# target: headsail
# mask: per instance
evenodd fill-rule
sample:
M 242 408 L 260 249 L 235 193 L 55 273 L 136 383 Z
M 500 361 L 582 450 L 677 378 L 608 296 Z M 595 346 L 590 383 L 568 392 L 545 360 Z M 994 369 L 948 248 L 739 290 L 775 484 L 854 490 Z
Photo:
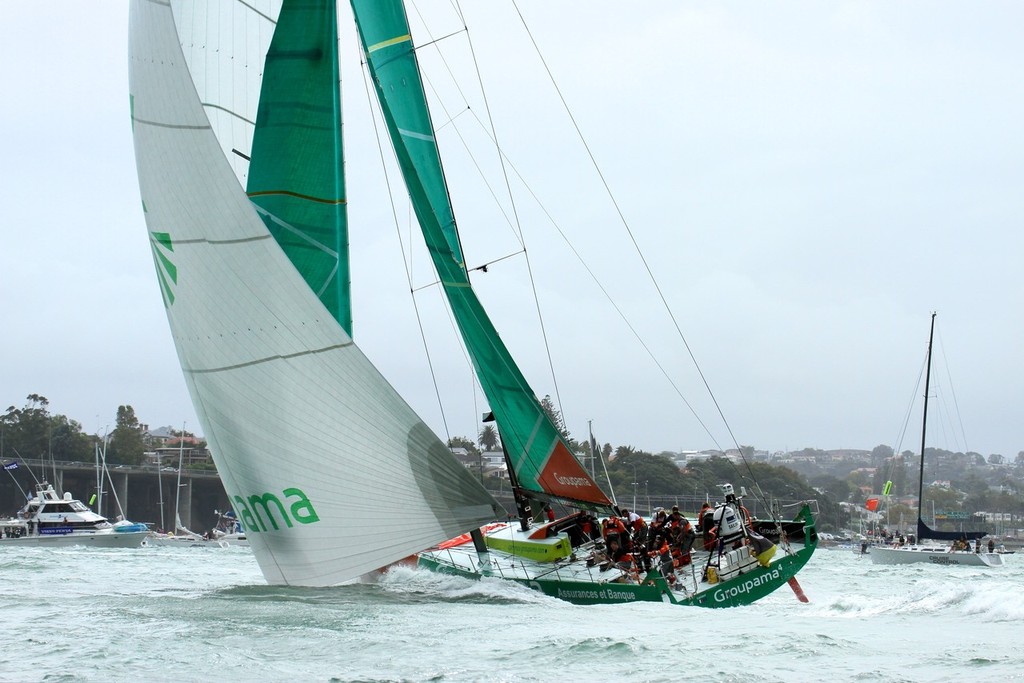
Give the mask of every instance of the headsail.
M 611 506 L 610 500 L 577 460 L 543 408 L 505 346 L 471 286 L 466 269 L 406 15 L 401 0 L 351 0 L 357 25 L 384 118 L 420 227 L 443 288 L 495 419 L 512 468 L 522 489 L 531 496 L 590 506 Z
M 187 385 L 222 480 L 264 574 L 271 583 L 323 586 L 352 579 L 492 520 L 501 508 L 364 357 L 305 271 L 300 273 L 261 217 L 268 214 L 245 195 L 249 150 L 253 161 L 250 186 L 338 199 L 329 186 L 341 179 L 305 178 L 299 152 L 273 148 L 301 144 L 301 134 L 283 131 L 254 131 L 259 106 L 281 92 L 276 85 L 258 97 L 259 78 L 269 46 L 288 52 L 274 29 L 288 26 L 293 2 L 222 3 L 211 0 L 132 0 L 130 14 L 130 93 L 140 190 L 170 324 Z M 282 203 L 271 210 L 281 221 L 310 223 L 324 235 L 338 219 L 338 211 L 311 212 Z M 328 22 L 336 21 L 334 2 L 306 0 L 301 4 Z M 288 31 L 296 53 L 309 51 L 308 36 L 301 31 Z M 334 28 L 312 33 L 332 55 Z M 260 167 L 263 154 L 286 164 L 283 168 Z M 339 162 L 339 149 L 320 149 L 334 160 L 320 169 Z M 315 100 L 295 98 L 297 110 Z M 315 79 L 319 88 L 330 78 Z
M 247 190 L 272 234 L 314 292 L 351 336 L 351 322 L 340 96 L 337 18 L 334 2 L 288 3 L 283 4 L 266 59 L 253 140 Z

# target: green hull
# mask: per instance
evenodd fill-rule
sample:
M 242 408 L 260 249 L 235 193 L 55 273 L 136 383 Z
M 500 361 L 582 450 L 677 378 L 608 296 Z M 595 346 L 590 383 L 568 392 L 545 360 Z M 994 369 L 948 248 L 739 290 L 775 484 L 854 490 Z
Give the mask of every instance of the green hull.
M 477 579 L 488 577 L 500 578 L 521 584 L 550 596 L 580 605 L 617 604 L 642 601 L 715 608 L 748 605 L 766 596 L 789 582 L 810 559 L 817 545 L 817 537 L 809 511 L 805 508 L 803 517 L 807 522 L 804 547 L 773 561 L 768 567 L 758 567 L 725 581 L 713 584 L 701 582 L 698 589 L 692 593 L 670 588 L 667 581 L 656 571 L 650 572 L 640 584 L 550 578 L 553 572 L 549 570 L 542 576 L 530 578 L 501 575 L 488 569 L 474 570 L 451 563 L 429 553 L 419 554 L 418 566 L 437 572 Z M 679 570 L 685 573 L 689 568 Z

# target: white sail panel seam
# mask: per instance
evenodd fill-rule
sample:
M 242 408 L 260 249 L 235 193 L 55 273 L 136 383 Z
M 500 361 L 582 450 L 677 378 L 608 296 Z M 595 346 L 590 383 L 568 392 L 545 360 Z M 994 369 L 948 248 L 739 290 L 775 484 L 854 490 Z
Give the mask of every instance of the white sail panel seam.
M 175 124 L 165 123 L 133 117 L 133 122 L 139 124 L 169 129 L 196 130 L 211 130 L 212 128 L 209 124 L 201 125 Z
M 290 354 L 279 354 L 237 364 L 215 368 L 200 369 L 188 368 L 183 368 L 184 372 L 195 375 L 217 373 L 259 365 L 279 360 L 286 360 L 319 354 L 352 346 L 353 342 L 349 341 L 344 343 L 334 345 L 318 349 L 307 350 Z
M 215 109 L 226 113 L 248 124 L 255 126 L 254 122 L 245 116 L 227 107 L 213 103 L 207 102 L 202 102 L 201 105 L 205 108 Z
M 175 240 L 173 242 L 174 246 L 179 246 L 199 244 L 208 244 L 212 246 L 222 246 L 249 243 L 273 239 L 269 234 L 237 238 L 227 239 L 198 238 Z

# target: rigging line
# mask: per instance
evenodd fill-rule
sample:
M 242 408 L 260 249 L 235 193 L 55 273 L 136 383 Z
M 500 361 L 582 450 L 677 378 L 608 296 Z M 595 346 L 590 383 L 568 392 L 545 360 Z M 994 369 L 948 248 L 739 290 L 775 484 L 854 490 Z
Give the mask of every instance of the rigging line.
M 947 378 L 950 386 L 950 392 L 955 412 L 963 440 L 964 452 L 969 452 L 968 442 L 965 429 L 963 425 L 961 412 L 960 412 L 951 375 L 949 368 L 949 364 L 945 354 L 944 344 L 941 341 L 941 330 L 937 330 L 937 335 L 940 339 L 939 347 L 942 354 L 943 362 L 945 366 Z
M 524 252 L 524 250 L 521 250 L 493 259 L 478 266 L 468 267 L 466 271 L 471 272 L 479 270 L 485 273 L 488 272 L 489 266 L 507 259 L 512 258 Z M 418 292 L 441 284 L 441 280 L 435 280 L 431 282 L 414 288 L 411 291 Z
M 464 343 L 457 343 L 453 345 L 460 350 L 467 369 L 469 373 L 474 406 L 473 417 L 474 424 L 478 423 L 481 414 L 477 408 L 478 388 L 482 391 L 475 369 L 475 365 Z M 447 299 L 446 291 L 440 286 L 442 281 L 438 280 L 428 285 L 411 291 L 412 295 L 426 288 L 437 287 L 438 298 L 441 308 L 446 314 L 452 335 L 457 340 L 461 338 L 458 326 L 451 307 Z M 408 224 L 410 228 L 410 243 L 411 245 L 414 219 L 411 203 L 409 209 Z
M 484 179 L 485 185 L 494 199 L 495 203 L 504 215 L 504 211 L 497 199 L 497 195 L 487 181 L 486 177 L 478 163 L 469 146 L 455 122 L 464 113 L 471 110 L 468 104 L 468 101 L 458 81 L 455 77 L 442 51 L 437 49 L 438 55 L 447 70 L 452 81 L 463 100 L 466 105 L 463 111 L 453 116 L 448 110 L 443 99 L 431 80 L 424 74 L 420 72 L 421 80 L 428 84 L 435 97 L 448 119 L 449 120 L 440 127 L 434 126 L 435 133 L 451 124 L 452 126 L 477 169 L 478 174 Z M 479 383 L 479 379 L 476 375 L 475 370 L 475 364 L 470 357 L 468 350 L 462 344 L 458 344 L 463 353 L 463 357 L 471 374 L 473 387 L 474 419 L 475 421 L 479 419 L 479 410 L 477 409 L 478 387 L 482 392 L 482 387 Z M 455 321 L 449 304 L 447 303 L 445 294 L 439 287 L 438 294 L 442 302 L 442 309 L 446 311 L 452 329 L 457 336 L 459 335 L 457 325 Z M 413 295 L 420 290 L 440 284 L 439 280 L 424 286 L 413 288 L 412 284 L 413 280 L 411 268 L 411 254 L 407 271 L 407 276 L 409 280 L 410 291 Z M 420 21 L 431 40 L 430 42 L 423 45 L 432 45 L 438 42 L 430 33 L 429 26 L 420 13 L 418 7 L 414 5 L 415 9 Z M 448 37 L 456 35 L 462 32 L 468 32 L 461 14 L 461 10 L 457 7 L 454 8 L 459 15 L 460 20 L 463 24 L 463 30 L 450 33 Z M 436 376 L 431 365 L 431 373 L 435 386 L 435 391 L 439 393 Z M 411 218 L 408 222 L 410 229 L 409 243 L 412 243 L 412 227 L 413 222 Z M 425 346 L 427 343 L 426 337 L 421 324 L 421 336 Z M 419 51 L 419 46 L 411 45 L 414 53 Z M 506 215 L 505 220 L 511 227 L 511 222 Z M 450 432 L 447 435 L 450 442 L 451 437 Z M 525 245 L 522 245 L 520 238 L 520 244 L 525 251 Z M 438 395 L 438 402 L 441 403 L 440 395 Z M 459 237 L 460 243 L 460 252 L 461 250 L 461 237 Z M 418 307 L 417 309 L 417 316 L 419 316 Z M 458 236 L 458 231 L 456 227 L 456 233 Z M 465 269 L 465 265 L 463 262 L 463 268 Z M 444 410 L 442 405 L 442 414 Z
M 569 249 L 597 286 L 644 350 L 648 355 L 696 420 L 718 449 L 722 449 L 716 438 L 684 395 L 665 367 L 661 363 L 608 291 L 596 274 L 576 248 L 540 199 L 535 193 L 511 160 L 499 149 L 507 162 L 509 167 L 520 181 Z M 487 132 L 483 122 L 473 114 L 483 130 Z
M 494 136 L 479 119 L 468 103 L 468 99 L 442 51 L 438 50 L 437 54 L 448 73 L 451 80 L 466 106 L 461 112 L 453 115 L 449 110 L 434 83 L 426 74 L 421 74 L 421 78 L 427 83 L 433 93 L 435 98 L 449 120 L 440 126 L 435 128 L 435 132 L 442 130 L 450 125 L 455 132 L 468 156 L 503 217 L 522 248 L 525 252 L 525 245 L 521 232 L 513 219 L 509 217 L 471 148 L 455 121 L 469 111 L 479 124 L 493 144 L 497 147 L 497 143 Z M 463 24 L 465 33 L 472 53 L 472 47 L 468 31 L 460 8 L 456 4 L 454 8 Z M 429 27 L 420 14 L 420 20 L 424 25 L 424 30 L 430 35 Z M 473 58 L 475 65 L 476 61 L 474 53 Z M 429 44 L 437 42 L 433 40 Z M 508 185 L 506 177 L 506 189 Z M 481 83 L 481 92 L 483 87 Z
M 892 460 L 888 469 L 887 480 L 892 480 L 895 470 L 897 462 L 902 463 L 902 444 L 906 436 L 917 395 L 917 390 L 921 385 L 921 381 L 924 375 L 926 363 L 926 359 L 922 359 L 918 377 L 913 390 L 904 418 L 902 428 L 899 432 Z
M 930 398 L 934 401 L 931 405 L 932 419 L 932 425 L 937 421 L 941 434 L 941 440 L 936 441 L 946 446 L 952 442 L 954 448 L 959 448 L 959 441 L 953 429 L 948 405 L 945 399 L 945 395 L 940 384 L 940 378 L 936 376 L 932 380 L 932 389 Z
M 264 19 L 271 24 L 275 26 L 277 25 L 277 21 L 273 18 L 259 10 L 249 3 L 242 0 L 235 0 L 236 3 L 246 8 L 258 16 Z
M 658 282 L 634 235 L 610 187 L 566 101 L 538 47 L 522 15 L 517 3 L 513 0 L 512 4 L 516 11 L 559 97 L 572 124 L 622 223 L 640 259 L 643 264 L 660 299 L 693 363 L 735 446 L 739 451 L 739 444 L 709 383 L 683 334 L 676 318 L 670 307 Z
M 494 140 L 496 151 L 511 209 L 514 229 L 518 231 L 530 283 L 548 365 L 555 395 L 563 421 L 563 428 L 566 421 L 564 405 L 561 399 L 558 378 L 555 368 L 549 338 L 530 257 L 525 242 L 525 238 L 514 195 L 512 191 L 504 155 L 497 139 L 497 131 L 484 85 L 471 35 L 467 30 L 467 40 L 473 60 L 473 64 L 477 77 L 491 134 Z
M 468 111 L 481 126 L 490 139 L 494 142 L 493 138 L 476 116 L 474 111 L 468 106 L 458 114 L 451 116 L 430 80 L 426 79 L 439 103 L 449 118 L 448 122 L 434 130 L 440 130 L 450 125 L 458 138 L 487 190 L 512 233 L 524 252 L 526 248 L 523 237 L 501 203 L 495 191 L 459 127 L 454 125 L 456 120 Z
M 555 394 L 563 419 L 565 415 L 561 399 L 557 375 L 555 371 L 551 347 L 530 258 L 527 250 L 514 195 L 511 190 L 508 173 L 497 137 L 488 97 L 484 85 L 471 35 L 465 22 L 465 18 L 460 6 L 456 0 L 452 4 L 463 24 L 469 49 L 488 120 L 490 132 L 497 153 L 512 214 L 511 224 L 514 231 L 518 231 L 519 240 L 522 247 L 546 356 Z M 439 52 L 443 64 L 444 63 L 464 100 L 468 102 L 443 55 Z
M 426 341 L 426 336 L 416 299 L 411 290 L 412 283 L 411 266 L 407 260 L 405 247 L 401 234 L 390 178 L 388 174 L 376 116 L 374 116 L 373 100 L 370 91 L 369 71 L 365 59 L 362 59 L 364 88 L 368 103 L 374 128 L 375 137 L 386 184 L 395 227 L 402 256 L 403 266 L 406 272 L 413 307 L 435 393 L 446 438 L 446 446 L 451 442 L 451 436 L 429 347 Z
M 402 251 L 402 259 L 407 275 L 407 281 L 428 365 L 446 436 L 446 445 L 450 446 L 452 435 L 447 420 L 447 416 L 440 390 L 421 315 L 415 293 L 422 289 L 436 285 L 439 280 L 423 287 L 413 288 L 413 261 L 412 252 L 405 253 L 405 242 L 402 237 L 390 182 L 383 159 L 383 155 L 376 118 L 374 118 L 375 133 L 388 187 L 388 193 L 392 203 L 392 210 L 400 247 Z M 474 365 L 462 344 L 456 344 L 460 349 L 471 376 L 474 410 L 474 416 L 477 412 L 477 386 Z M 443 309 L 447 314 L 450 326 L 456 336 L 458 335 L 457 327 L 443 291 L 439 288 L 438 293 Z M 415 219 L 410 205 L 406 223 L 409 227 L 408 244 L 413 244 L 413 226 Z M 371 111 L 373 110 L 372 99 L 369 93 L 368 76 L 364 71 L 364 82 Z M 365 66 L 365 61 L 361 63 Z
M 417 52 L 423 48 L 428 47 L 467 31 L 466 27 L 463 25 L 463 29 L 455 31 L 436 39 L 432 38 L 430 41 L 420 45 L 414 45 L 413 50 Z M 419 14 L 418 8 L 416 13 Z

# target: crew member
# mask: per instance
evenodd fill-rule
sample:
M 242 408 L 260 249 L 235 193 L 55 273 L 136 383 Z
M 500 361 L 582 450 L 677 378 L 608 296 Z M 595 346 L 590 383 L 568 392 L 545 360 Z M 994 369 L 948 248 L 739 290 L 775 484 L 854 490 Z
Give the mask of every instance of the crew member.
M 613 514 L 604 520 L 602 524 L 602 535 L 610 551 L 614 541 L 620 548 L 627 549 L 627 545 L 629 541 L 627 530 L 624 524 L 620 518 Z

